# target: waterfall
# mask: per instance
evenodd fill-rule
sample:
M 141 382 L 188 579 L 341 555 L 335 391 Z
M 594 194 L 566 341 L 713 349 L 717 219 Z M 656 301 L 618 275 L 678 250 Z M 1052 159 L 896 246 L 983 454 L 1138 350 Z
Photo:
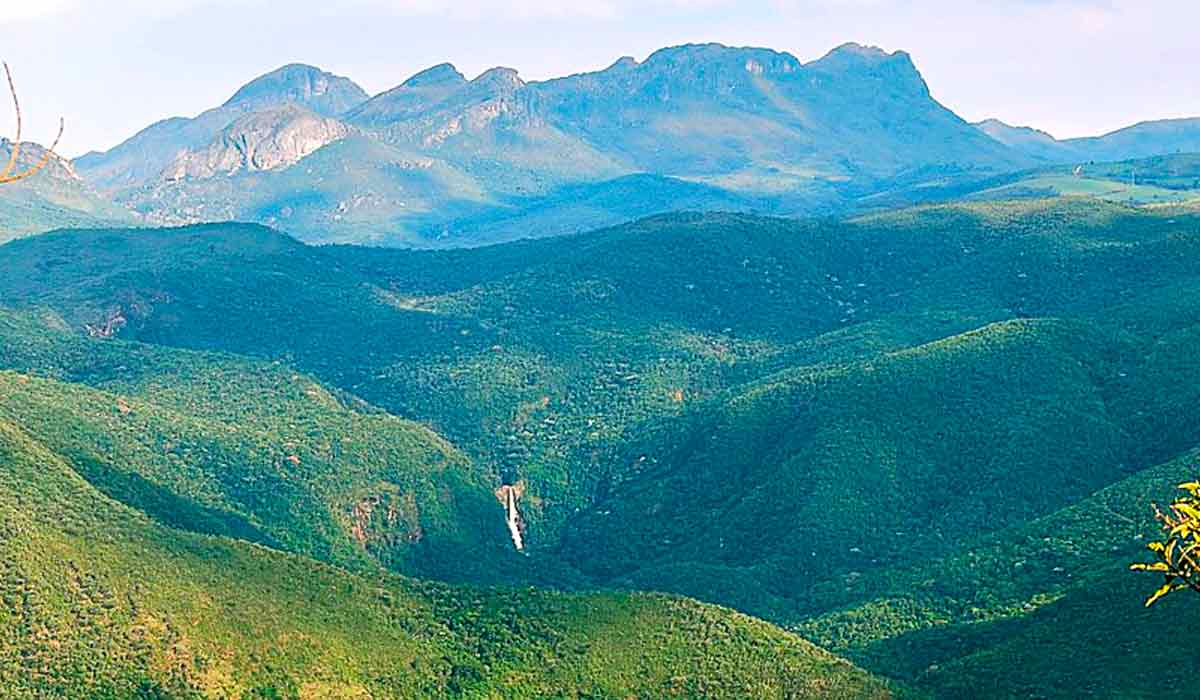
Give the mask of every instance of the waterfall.
M 524 551 L 523 523 L 517 503 L 523 491 L 523 484 L 519 483 L 515 485 L 502 485 L 494 493 L 503 505 L 505 510 L 505 520 L 514 546 L 517 551 Z
M 523 539 L 520 527 L 520 516 L 517 507 L 517 496 L 513 488 L 507 489 L 505 508 L 506 512 L 506 522 L 515 548 L 519 551 L 523 551 L 524 546 Z

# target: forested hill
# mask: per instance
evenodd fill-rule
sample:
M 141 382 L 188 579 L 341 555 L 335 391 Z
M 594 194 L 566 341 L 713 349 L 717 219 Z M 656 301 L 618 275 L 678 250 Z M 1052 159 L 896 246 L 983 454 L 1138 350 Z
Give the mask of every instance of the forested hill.
M 135 471 L 89 464 L 86 449 L 64 445 L 55 430 L 74 431 L 81 425 L 68 418 L 34 420 L 22 410 L 0 410 L 0 512 L 4 513 L 0 552 L 1 629 L 0 680 L 7 697 L 478 697 L 497 695 L 535 698 L 558 692 L 607 697 L 677 693 L 721 697 L 891 697 L 886 685 L 779 628 L 731 612 L 665 596 L 480 590 L 422 583 L 377 572 L 357 575 L 310 559 L 225 537 L 200 536 L 166 526 L 98 491 L 115 477 L 136 482 Z M 0 371 L 0 398 L 12 402 L 14 393 L 33 392 L 68 415 L 81 388 Z M 118 401 L 109 420 L 154 413 L 147 404 L 130 398 L 131 408 Z M 177 455 L 177 468 L 204 464 L 203 455 Z M 132 450 L 139 441 L 114 430 L 111 441 Z M 172 424 L 151 439 L 174 439 Z M 191 501 L 172 495 L 175 507 Z
M 1079 687 L 1102 697 L 1160 692 L 1151 676 L 1070 662 L 1074 648 L 1104 656 L 1106 640 L 1119 640 L 1122 670 L 1153 664 L 1157 653 L 1133 627 L 1114 632 L 1110 611 L 1140 606 L 1142 581 L 1124 572 L 1155 528 L 1142 501 L 1191 469 L 1197 445 L 1200 216 L 1183 208 L 1137 209 L 1089 198 L 926 206 L 847 221 L 795 221 L 726 214 L 673 214 L 572 237 L 441 252 L 310 246 L 260 226 L 225 224 L 168 229 L 63 231 L 0 246 L 0 300 L 14 312 L 4 337 L 6 366 L 54 382 L 11 401 L 118 438 L 107 442 L 81 428 L 36 438 L 64 457 L 89 483 L 163 521 L 158 499 L 187 499 L 190 529 L 235 536 L 339 564 L 459 580 L 665 590 L 719 603 L 792 627 L 849 655 L 869 670 L 948 697 L 1072 696 Z M 516 488 L 527 556 L 511 551 L 496 486 Z M 161 441 L 148 440 L 157 410 L 196 416 Z M 65 410 L 69 394 L 110 409 L 108 414 Z M 1070 628 L 1073 645 L 1034 643 Z M 262 493 L 286 494 L 287 512 L 276 512 Z M 386 434 L 390 458 L 374 460 Z M 1191 614 L 1196 603 L 1180 599 L 1178 614 Z M 138 475 L 111 476 L 120 464 Z

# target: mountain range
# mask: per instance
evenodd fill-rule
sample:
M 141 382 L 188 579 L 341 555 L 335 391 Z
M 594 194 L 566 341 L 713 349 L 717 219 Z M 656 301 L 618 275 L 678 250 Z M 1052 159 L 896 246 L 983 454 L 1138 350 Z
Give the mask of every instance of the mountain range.
M 1194 477 L 1200 457 L 1200 271 L 1200 143 L 1195 120 L 1144 123 L 1096 139 L 1065 139 L 992 120 L 970 125 L 936 101 L 908 55 L 848 43 L 807 64 L 778 51 L 707 44 L 671 47 L 594 72 L 529 83 L 508 67 L 471 77 L 440 63 L 373 97 L 347 78 L 295 63 L 255 79 L 210 111 L 155 123 L 108 152 L 51 161 L 37 177 L 0 189 L 0 691 L 12 697 L 191 698 L 563 697 L 866 698 L 1192 697 L 1199 601 L 1182 593 L 1145 608 L 1146 579 L 1128 573 L 1160 529 L 1150 505 Z M 23 146 L 26 165 L 45 152 Z
M 1014 127 L 993 118 L 975 125 L 996 140 L 1041 161 L 1056 163 L 1077 163 L 1133 160 L 1167 155 L 1200 152 L 1200 118 L 1186 118 L 1144 122 L 1100 136 L 1058 140 L 1045 132 L 1027 127 Z
M 640 62 L 626 56 L 604 70 L 527 83 L 511 68 L 493 68 L 470 80 L 450 64 L 435 65 L 372 97 L 349 79 L 296 63 L 260 76 L 238 90 L 224 104 L 192 118 L 177 117 L 156 122 L 109 151 L 81 156 L 72 163 L 90 188 L 146 224 L 175 224 L 235 219 L 265 223 L 311 242 L 354 242 L 419 247 L 446 247 L 573 233 L 681 208 L 780 214 L 832 214 L 872 207 L 871 196 L 919 198 L 932 186 L 1057 164 L 1124 160 L 1200 150 L 1200 121 L 1150 122 L 1098 138 L 1059 141 L 1037 130 L 1012 128 L 994 119 L 972 126 L 936 101 L 908 54 L 848 43 L 807 64 L 775 50 L 706 44 L 664 48 Z M 42 231 L 66 219 L 48 217 Z

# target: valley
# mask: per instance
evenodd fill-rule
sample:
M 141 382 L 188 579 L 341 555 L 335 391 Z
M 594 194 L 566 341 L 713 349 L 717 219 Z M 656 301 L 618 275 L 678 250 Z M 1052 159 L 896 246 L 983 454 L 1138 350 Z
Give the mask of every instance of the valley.
M 1141 603 L 1123 571 L 1155 529 L 1147 503 L 1193 469 L 1200 428 L 1192 413 L 1200 369 L 1195 360 L 1198 216 L 1184 209 L 1134 208 L 1084 197 L 926 206 L 840 221 L 799 221 L 730 214 L 673 214 L 576 236 L 446 252 L 308 246 L 263 227 L 245 224 L 62 231 L 0 246 L 3 358 L 8 371 L 0 414 L 92 489 L 159 527 L 249 541 L 372 577 L 388 572 L 460 584 L 666 591 L 733 608 L 785 626 L 912 690 L 954 697 L 965 687 L 995 698 L 1030 692 L 1025 642 L 1070 623 L 1086 630 L 1124 592 L 1130 616 Z M 1061 664 L 1039 677 L 1036 693 L 1056 698 L 1083 679 Z M 1087 679 L 1098 694 L 1140 692 L 1139 675 L 1112 672 Z M 1118 666 L 1132 668 L 1153 651 L 1130 640 Z M 1106 643 L 1075 630 L 1073 646 Z M 111 334 L 86 333 L 118 317 Z
M 80 69 L 29 71 L 37 111 L 62 108 L 91 151 L 70 159 L 22 138 L 23 109 L 6 62 L 17 142 L 1 141 L 0 231 L 0 696 L 16 698 L 295 700 L 421 698 L 972 700 L 1196 697 L 1200 564 L 1200 126 L 1182 84 L 1154 103 L 1157 84 L 1108 60 L 1133 48 L 1163 79 L 1192 49 L 1145 43 L 1192 10 L 1148 30 L 1129 6 L 1029 3 L 1000 12 L 984 5 L 776 4 L 751 12 L 720 3 L 599 4 L 589 9 L 535 3 L 329 7 L 298 2 L 283 13 L 263 2 L 95 9 L 73 2 L 0 14 L 16 48 L 43 34 Z M 690 19 L 653 37 L 684 37 L 722 17 L 716 36 L 774 36 L 786 26 L 798 51 L 831 37 L 838 17 L 918 40 L 915 54 L 851 42 L 809 54 L 713 42 L 650 44 L 640 29 L 658 14 Z M 1022 31 L 999 56 L 992 41 L 1013 21 Z M 642 53 L 618 58 L 607 49 L 615 34 Z M 507 54 L 529 65 L 529 74 L 495 61 Z M 45 77 L 75 85 L 58 99 Z M 1048 123 L 1016 127 L 1000 113 Z M 463 62 L 434 62 L 457 45 Z M 1067 59 L 1057 46 L 1090 41 Z

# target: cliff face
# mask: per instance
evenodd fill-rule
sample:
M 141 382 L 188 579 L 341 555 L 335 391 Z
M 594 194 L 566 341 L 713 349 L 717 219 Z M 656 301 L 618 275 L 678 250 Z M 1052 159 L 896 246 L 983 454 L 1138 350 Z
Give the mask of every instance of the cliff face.
M 294 104 L 288 104 L 276 108 L 254 112 L 240 117 L 223 130 L 204 148 L 197 150 L 185 150 L 163 172 L 163 179 L 206 178 L 243 172 L 276 170 L 293 164 L 321 147 L 345 137 L 350 133 L 350 128 L 338 120 L 321 116 Z

